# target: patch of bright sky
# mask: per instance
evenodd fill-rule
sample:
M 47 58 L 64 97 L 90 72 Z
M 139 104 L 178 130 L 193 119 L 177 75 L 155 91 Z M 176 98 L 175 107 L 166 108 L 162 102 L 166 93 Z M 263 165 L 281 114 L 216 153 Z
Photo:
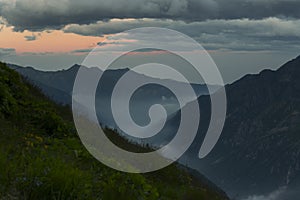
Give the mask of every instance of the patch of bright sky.
M 38 32 L 31 32 L 27 31 L 21 32 L 14 32 L 12 27 L 8 27 L 4 26 L 0 32 L 0 48 L 13 48 L 16 50 L 17 54 L 21 54 L 26 52 L 37 53 L 51 52 L 56 53 L 64 53 L 79 49 L 92 48 L 96 46 L 98 42 L 100 42 L 105 38 L 99 37 L 83 36 L 71 33 L 65 33 L 59 30 Z M 24 36 L 31 36 L 36 35 L 38 39 L 31 41 L 27 41 Z

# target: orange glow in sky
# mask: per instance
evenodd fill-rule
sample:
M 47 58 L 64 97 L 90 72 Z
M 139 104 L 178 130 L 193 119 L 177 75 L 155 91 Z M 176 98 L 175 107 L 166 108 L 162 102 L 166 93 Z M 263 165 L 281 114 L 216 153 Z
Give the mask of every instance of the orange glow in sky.
M 22 32 L 14 32 L 12 27 L 4 27 L 0 32 L 0 48 L 14 48 L 18 54 L 28 52 L 38 53 L 49 52 L 59 53 L 64 52 L 70 52 L 74 50 L 91 48 L 96 46 L 98 42 L 104 41 L 104 37 L 98 37 L 84 36 L 78 35 L 71 33 L 65 33 L 62 31 L 57 30 L 49 32 L 45 31 L 39 33 L 37 32 L 35 33 L 27 31 Z M 33 41 L 26 41 L 25 36 L 31 36 L 34 35 L 38 38 Z

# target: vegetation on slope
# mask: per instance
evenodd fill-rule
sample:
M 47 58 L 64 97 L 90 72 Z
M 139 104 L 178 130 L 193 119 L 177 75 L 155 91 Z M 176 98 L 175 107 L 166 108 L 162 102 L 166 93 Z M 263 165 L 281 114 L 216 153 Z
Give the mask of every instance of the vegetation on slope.
M 100 199 L 109 200 L 120 199 L 124 200 L 145 199 L 183 199 L 202 200 L 227 199 L 224 195 L 209 188 L 193 178 L 186 172 L 173 165 L 158 172 L 147 174 L 127 174 L 116 171 L 105 166 L 93 158 L 85 149 L 78 138 L 72 120 L 70 108 L 57 105 L 49 100 L 19 75 L 4 64 L 0 63 L 0 199 Z M 114 132 L 109 130 L 110 134 Z

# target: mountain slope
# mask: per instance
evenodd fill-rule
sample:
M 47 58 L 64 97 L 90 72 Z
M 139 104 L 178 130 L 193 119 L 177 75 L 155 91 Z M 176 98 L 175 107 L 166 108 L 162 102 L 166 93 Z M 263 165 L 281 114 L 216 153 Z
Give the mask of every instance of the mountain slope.
M 240 197 L 257 194 L 266 194 L 283 187 L 287 192 L 291 190 L 299 191 L 300 185 L 300 75 L 300 56 L 284 65 L 278 71 L 265 70 L 257 75 L 248 75 L 233 84 L 226 86 L 228 108 L 226 122 L 220 139 L 213 151 L 204 159 L 200 160 L 197 156 L 210 120 L 210 99 L 208 96 L 200 97 L 199 101 L 201 109 L 201 117 L 200 128 L 196 140 L 188 151 L 185 156 L 190 166 L 197 169 L 203 173 L 232 196 Z M 180 113 L 170 120 L 174 126 L 179 123 Z M 288 200 L 297 198 L 299 194 L 294 194 L 294 197 L 287 198 Z M 283 196 L 279 199 L 285 199 Z
M 23 67 L 16 65 L 8 64 L 8 66 L 24 76 L 31 82 L 35 85 L 39 87 L 47 96 L 58 103 L 65 104 L 71 104 L 71 98 L 74 82 L 78 71 L 81 65 L 75 65 L 70 68 L 66 70 L 56 71 L 51 72 L 41 71 L 35 69 L 31 67 Z M 107 70 L 104 74 L 100 69 L 96 68 L 85 68 L 92 72 L 95 70 L 100 72 L 104 76 L 101 80 L 101 84 L 104 84 L 104 90 L 102 95 L 108 96 L 119 79 L 127 72 L 132 73 L 136 80 L 146 80 L 156 82 L 158 81 L 171 83 L 178 86 L 178 87 L 182 87 L 183 83 L 166 79 L 161 79 L 149 77 L 135 72 L 126 68 L 125 69 Z M 148 93 L 138 95 L 140 101 L 146 98 L 142 99 L 142 95 L 144 97 L 153 98 L 151 94 L 158 93 L 166 95 L 166 89 L 154 87 L 153 86 L 146 89 L 145 91 Z M 198 96 L 208 93 L 207 89 L 205 85 L 197 84 L 192 84 L 193 88 Z M 214 90 L 218 87 L 215 86 L 209 86 Z
M 0 170 L 0 193 L 1 199 L 100 199 L 111 200 L 120 198 L 125 199 L 224 199 L 228 199 L 225 194 L 201 181 L 190 176 L 186 171 L 173 165 L 158 172 L 143 175 L 137 174 L 126 174 L 107 168 L 89 155 L 76 136 L 69 108 L 56 105 L 48 99 L 37 89 L 25 81 L 17 73 L 0 63 Z M 107 134 L 116 135 L 113 131 L 107 129 Z M 133 145 L 122 141 L 124 145 L 131 146 Z M 138 151 L 142 147 L 135 146 Z
M 167 110 L 168 116 L 180 109 L 179 104 L 174 95 L 171 91 L 164 87 L 159 85 L 160 83 L 165 84 L 171 84 L 179 88 L 184 88 L 186 83 L 176 81 L 168 79 L 161 79 L 150 77 L 137 73 L 133 70 L 125 69 L 108 70 L 103 73 L 99 68 L 90 68 L 82 67 L 82 69 L 88 73 L 95 74 L 102 74 L 102 77 L 98 86 L 96 97 L 96 106 L 98 117 L 102 124 L 112 127 L 117 127 L 114 120 L 110 107 L 112 91 L 120 78 L 126 73 L 130 73 L 132 76 L 132 85 L 137 81 L 143 81 L 156 82 L 159 84 L 150 84 L 141 87 L 136 91 L 131 99 L 131 112 L 134 119 L 137 123 L 141 125 L 149 123 L 149 119 L 147 114 L 147 110 L 151 105 L 156 104 L 164 105 Z M 76 65 L 66 70 L 50 72 L 39 71 L 34 69 L 31 67 L 22 67 L 10 64 L 9 67 L 15 70 L 24 76 L 33 84 L 40 88 L 46 96 L 58 103 L 71 105 L 73 87 L 76 76 L 80 66 Z M 198 96 L 208 94 L 207 86 L 198 84 L 191 84 Z M 186 90 L 182 90 L 182 95 L 186 100 L 184 101 L 188 102 L 194 100 L 195 98 L 185 94 Z M 209 86 L 212 90 L 216 90 L 217 86 Z M 83 90 L 82 94 L 74 94 L 77 95 L 86 95 Z

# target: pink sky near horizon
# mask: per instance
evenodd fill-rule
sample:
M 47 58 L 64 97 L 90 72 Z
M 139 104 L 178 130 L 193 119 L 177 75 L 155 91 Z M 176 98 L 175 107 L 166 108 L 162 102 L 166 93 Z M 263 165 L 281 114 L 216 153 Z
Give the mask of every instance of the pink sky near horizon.
M 105 38 L 103 37 L 83 36 L 71 33 L 65 33 L 60 30 L 56 30 L 48 32 L 47 31 L 39 32 L 31 32 L 27 31 L 21 32 L 14 32 L 12 27 L 8 27 L 4 26 L 0 32 L 0 48 L 14 48 L 18 54 L 27 53 L 46 53 L 44 52 L 51 53 L 67 53 L 75 50 L 82 49 L 92 48 L 96 46 L 98 42 L 102 42 Z M 34 35 L 38 38 L 33 41 L 27 41 L 24 36 L 32 36 Z

